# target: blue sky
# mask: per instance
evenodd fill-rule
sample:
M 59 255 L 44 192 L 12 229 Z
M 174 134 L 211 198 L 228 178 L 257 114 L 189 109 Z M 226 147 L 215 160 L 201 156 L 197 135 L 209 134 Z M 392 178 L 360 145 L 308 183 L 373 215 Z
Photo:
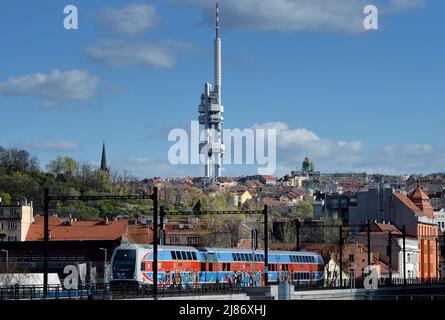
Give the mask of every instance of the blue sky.
M 445 167 L 445 147 L 443 143 L 445 62 L 444 24 L 445 2 L 434 0 L 314 0 L 310 2 L 299 0 L 222 0 L 221 16 L 223 49 L 223 103 L 225 107 L 225 127 L 243 129 L 258 125 L 280 129 L 278 135 L 277 176 L 298 167 L 304 156 L 311 156 L 321 171 L 364 171 L 386 173 L 424 173 L 442 171 Z M 213 82 L 213 1 L 183 0 L 154 1 L 44 0 L 37 1 L 5 0 L 0 3 L 0 109 L 3 121 L 0 127 L 0 145 L 27 149 L 39 157 L 41 166 L 59 154 L 99 164 L 102 140 L 106 142 L 110 166 L 117 170 L 126 170 L 140 177 L 201 175 L 202 166 L 171 166 L 167 161 L 167 153 L 172 144 L 167 139 L 168 129 L 188 126 L 197 116 L 197 107 L 204 82 Z M 379 31 L 365 31 L 362 26 L 363 9 L 366 4 L 375 4 L 379 9 Z M 75 4 L 79 11 L 79 30 L 65 30 L 63 9 L 66 4 Z M 226 175 L 255 174 L 255 166 L 232 166 L 227 167 Z

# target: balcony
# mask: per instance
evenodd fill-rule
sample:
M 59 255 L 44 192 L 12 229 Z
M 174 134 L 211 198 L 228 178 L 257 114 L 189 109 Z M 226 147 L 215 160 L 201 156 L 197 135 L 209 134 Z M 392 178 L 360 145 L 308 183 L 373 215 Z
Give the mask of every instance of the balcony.
M 0 208 L 0 220 L 21 220 L 21 213 L 19 209 L 17 208 Z

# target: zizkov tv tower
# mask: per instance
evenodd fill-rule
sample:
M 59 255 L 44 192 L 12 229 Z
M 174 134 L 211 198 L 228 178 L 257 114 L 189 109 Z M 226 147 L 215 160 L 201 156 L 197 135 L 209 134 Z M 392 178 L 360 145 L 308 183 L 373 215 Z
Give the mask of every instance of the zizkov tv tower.
M 220 32 L 219 9 L 219 1 L 216 4 L 216 37 L 214 41 L 214 86 L 208 83 L 205 84 L 204 92 L 201 96 L 201 102 L 199 106 L 199 124 L 204 126 L 204 142 L 200 142 L 200 153 L 205 155 L 205 177 L 211 178 L 212 177 L 217 178 L 221 176 L 221 165 L 225 147 L 222 141 L 222 129 L 224 108 L 221 102 L 221 78 L 222 74 L 221 59 L 221 43 Z

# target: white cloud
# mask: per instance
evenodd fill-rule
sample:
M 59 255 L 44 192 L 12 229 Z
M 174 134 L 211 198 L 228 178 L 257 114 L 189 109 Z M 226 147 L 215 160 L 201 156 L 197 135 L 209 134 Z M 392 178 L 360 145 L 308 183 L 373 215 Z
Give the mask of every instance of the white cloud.
M 256 124 L 253 128 L 268 128 L 277 129 L 277 173 L 281 175 L 287 173 L 296 168 L 300 168 L 302 159 L 307 156 L 315 160 L 317 167 L 323 171 L 339 172 L 362 171 L 399 174 L 406 173 L 417 173 L 439 171 L 445 166 L 445 152 L 430 144 L 410 144 L 396 145 L 384 144 L 380 147 L 370 148 L 365 146 L 362 142 L 355 140 L 344 141 L 325 138 L 321 137 L 314 132 L 304 128 L 290 128 L 286 123 L 280 122 Z
M 188 51 L 193 49 L 193 45 L 188 43 L 169 40 L 152 43 L 127 43 L 123 41 L 118 40 L 114 41 L 103 41 L 96 45 L 86 48 L 86 53 L 88 57 L 95 61 L 116 67 L 124 67 L 138 65 L 142 65 L 162 69 L 172 68 L 177 62 L 177 56 L 179 52 Z
M 30 148 L 31 149 L 35 151 L 52 152 L 73 152 L 81 150 L 80 146 L 73 142 L 67 141 L 45 141 L 43 142 L 37 142 L 31 145 Z
M 397 156 L 401 157 L 408 156 L 419 156 L 431 154 L 435 152 L 435 147 L 429 144 L 411 144 L 403 146 L 389 145 L 382 148 L 383 152 L 384 155 L 389 156 Z
M 332 157 L 351 157 L 359 155 L 363 149 L 363 144 L 359 141 L 336 141 L 319 137 L 317 134 L 307 129 L 302 128 L 292 129 L 286 124 L 282 122 L 269 122 L 271 123 L 257 124 L 253 128 L 277 129 L 277 151 L 278 157 L 284 160 L 293 160 L 297 161 L 305 156 L 311 155 L 309 156 L 319 159 L 332 159 Z
M 108 28 L 120 35 L 129 36 L 139 35 L 155 27 L 159 21 L 159 17 L 157 16 L 155 7 L 147 4 L 132 4 L 121 8 L 105 8 L 98 16 L 98 21 Z
M 59 99 L 86 100 L 92 98 L 95 93 L 99 78 L 81 70 L 71 70 L 65 71 L 55 70 L 48 74 L 39 73 L 10 78 L 7 82 L 0 83 L 0 94 L 21 96 L 22 95 L 38 97 L 48 99 Z
M 354 0 L 258 0 L 225 0 L 222 5 L 221 12 L 223 26 L 230 28 L 235 28 L 262 31 L 302 32 L 309 31 L 356 33 L 364 32 L 363 23 L 364 16 L 363 9 L 367 2 Z M 426 0 L 377 0 L 374 4 L 387 13 L 396 13 L 403 10 L 412 9 L 424 4 Z M 201 23 L 214 25 L 214 2 L 199 0 L 169 0 L 175 4 L 183 4 L 201 7 L 203 11 Z

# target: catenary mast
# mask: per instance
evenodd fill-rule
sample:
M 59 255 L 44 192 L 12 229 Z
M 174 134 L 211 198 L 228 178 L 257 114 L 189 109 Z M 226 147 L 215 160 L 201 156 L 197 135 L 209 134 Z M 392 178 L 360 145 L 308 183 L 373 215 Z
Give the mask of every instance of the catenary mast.
M 221 103 L 221 81 L 222 75 L 221 52 L 220 23 L 219 6 L 219 1 L 216 4 L 216 36 L 214 42 L 214 86 L 206 82 L 204 92 L 201 96 L 201 102 L 199 106 L 199 124 L 203 125 L 205 141 L 200 143 L 200 153 L 206 155 L 204 175 L 208 178 L 214 177 L 217 178 L 221 176 L 221 169 L 222 159 L 224 152 L 224 146 L 222 140 L 222 129 L 224 108 Z

